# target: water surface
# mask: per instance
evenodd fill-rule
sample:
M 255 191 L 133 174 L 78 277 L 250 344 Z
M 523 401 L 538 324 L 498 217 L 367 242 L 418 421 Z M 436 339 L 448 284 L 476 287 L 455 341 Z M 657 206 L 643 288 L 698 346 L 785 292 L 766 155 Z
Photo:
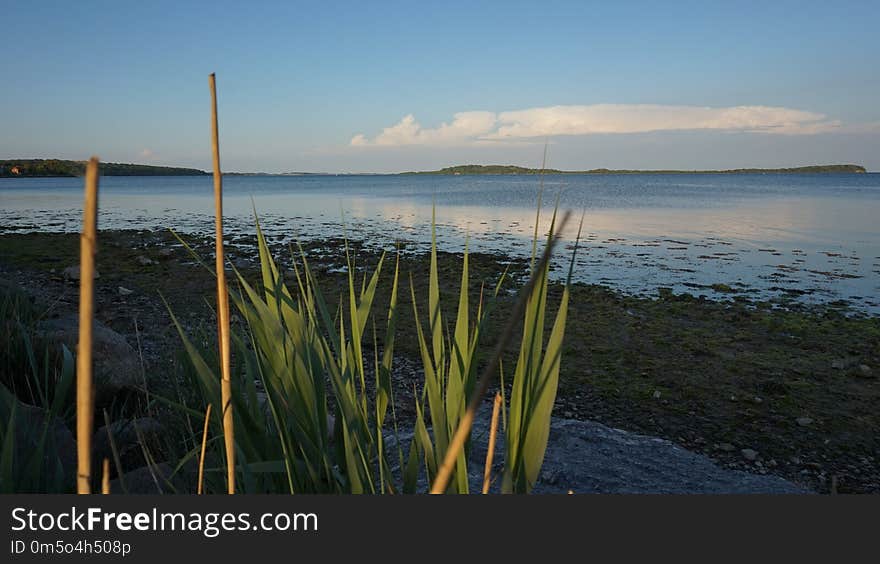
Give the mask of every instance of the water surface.
M 585 213 L 582 245 L 574 273 L 579 281 L 605 284 L 629 292 L 655 294 L 660 286 L 715 298 L 728 297 L 725 286 L 752 297 L 791 296 L 814 303 L 847 300 L 862 310 L 880 313 L 880 174 L 742 174 L 732 175 L 703 174 L 551 175 L 544 178 L 544 204 L 538 232 L 544 234 L 557 196 L 562 208 Z M 432 206 L 435 202 L 439 240 L 446 250 L 461 250 L 467 238 L 471 249 L 525 256 L 531 249 L 540 179 L 535 176 L 363 176 L 225 176 L 224 206 L 230 232 L 253 232 L 253 205 L 268 233 L 285 240 L 322 238 L 342 234 L 390 249 L 399 238 L 424 246 L 429 237 Z M 210 233 L 213 227 L 212 179 L 207 177 L 102 177 L 99 228 L 171 228 L 184 233 Z M 68 178 L 0 179 L 0 229 L 20 231 L 78 231 L 81 219 L 82 179 Z M 559 273 L 570 254 L 570 248 L 558 254 Z M 564 235 L 572 242 L 578 227 L 573 223 Z

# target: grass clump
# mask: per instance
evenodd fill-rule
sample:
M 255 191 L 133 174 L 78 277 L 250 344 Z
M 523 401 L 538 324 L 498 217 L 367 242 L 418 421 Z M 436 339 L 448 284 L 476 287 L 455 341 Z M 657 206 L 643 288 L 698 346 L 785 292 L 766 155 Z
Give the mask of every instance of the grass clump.
M 229 296 L 246 329 L 233 331 L 232 406 L 235 427 L 236 481 L 240 492 L 339 493 L 416 493 L 422 476 L 432 483 L 474 395 L 483 393 L 476 381 L 477 367 L 487 361 L 481 337 L 493 300 L 484 303 L 482 290 L 475 308 L 469 297 L 468 252 L 464 252 L 455 323 L 448 327 L 442 317 L 435 231 L 433 226 L 426 319 L 420 316 L 412 277 L 410 287 L 424 382 L 416 398 L 413 439 L 406 445 L 396 439 L 390 453 L 385 439 L 398 430 L 392 386 L 395 335 L 401 310 L 398 304 L 400 256 L 389 269 L 390 258 L 384 252 L 373 269 L 360 272 L 346 245 L 347 286 L 333 307 L 328 302 L 302 248 L 293 251 L 293 269 L 286 279 L 279 269 L 257 221 L 257 243 L 260 259 L 260 279 L 254 284 L 236 270 Z M 524 327 L 511 398 L 503 491 L 525 493 L 532 488 L 543 459 L 558 379 L 567 300 L 564 296 L 548 339 L 544 338 L 549 267 L 544 260 L 534 270 L 523 318 L 515 321 Z M 204 463 L 204 492 L 224 491 L 223 424 L 215 408 L 202 431 L 207 406 L 222 404 L 217 356 L 192 341 L 175 318 L 189 360 L 191 377 L 200 394 L 195 407 L 184 401 L 169 402 L 193 421 L 189 447 L 178 468 L 200 456 Z M 466 447 L 454 452 L 455 466 L 447 493 L 469 493 Z M 392 288 L 387 306 L 376 310 L 377 284 L 388 269 Z M 501 276 L 490 295 L 496 298 L 505 276 Z
M 64 421 L 71 416 L 68 400 L 75 376 L 75 362 L 72 354 L 63 344 L 56 349 L 39 338 L 36 327 L 40 314 L 23 293 L 10 286 L 0 287 L 0 341 L 3 345 L 0 388 L 0 493 L 67 493 L 73 490 L 74 478 L 70 464 L 73 460 L 73 453 L 69 452 L 69 461 L 64 460 Z

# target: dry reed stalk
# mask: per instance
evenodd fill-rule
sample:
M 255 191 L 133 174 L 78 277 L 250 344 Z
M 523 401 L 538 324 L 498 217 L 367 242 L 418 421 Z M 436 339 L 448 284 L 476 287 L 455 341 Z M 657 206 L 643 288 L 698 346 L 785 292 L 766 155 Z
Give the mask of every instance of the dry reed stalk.
M 211 404 L 208 404 L 205 416 L 199 464 L 197 492 L 200 496 L 203 492 L 204 467 L 206 448 L 207 437 L 212 406 Z
M 494 402 L 490 428 L 489 440 L 484 471 L 484 476 L 482 493 L 485 494 L 489 493 L 491 471 L 494 455 L 497 430 L 499 414 L 502 403 L 502 397 L 500 393 L 496 393 Z
M 224 264 L 223 241 L 222 176 L 220 164 L 216 85 L 215 74 L 211 73 L 208 77 L 212 104 L 211 109 L 212 131 L 213 177 L 215 204 L 216 249 L 216 269 L 218 300 L 218 333 L 221 368 L 221 389 L 222 415 L 227 465 L 228 494 L 235 494 L 235 454 L 234 427 L 231 398 L 230 353 L 230 316 Z
M 86 166 L 83 225 L 80 242 L 80 287 L 79 310 L 79 332 L 77 352 L 77 490 L 79 494 L 91 494 L 91 446 L 93 426 L 94 396 L 92 366 L 92 344 L 94 301 L 94 281 L 97 219 L 98 181 L 98 158 L 93 156 Z
M 540 260 L 535 267 L 527 284 L 522 289 L 503 331 L 468 405 L 450 442 L 441 465 L 430 490 L 430 494 L 441 494 L 446 491 L 457 457 L 462 450 L 472 427 L 473 421 L 481 400 L 487 390 L 491 379 L 498 369 L 501 357 L 512 339 L 515 329 L 517 320 L 522 317 L 529 298 L 540 274 L 550 259 L 554 247 L 570 218 L 572 212 L 566 211 L 556 231 L 551 237 Z
M 129 493 L 126 486 L 124 478 L 124 473 L 122 467 L 120 455 L 113 436 L 110 419 L 107 410 L 103 409 L 104 420 L 111 451 L 117 471 L 117 478 L 121 489 L 123 493 L 127 494 Z
M 109 463 L 109 459 L 104 457 L 103 461 L 102 486 L 102 494 L 106 495 L 110 493 Z

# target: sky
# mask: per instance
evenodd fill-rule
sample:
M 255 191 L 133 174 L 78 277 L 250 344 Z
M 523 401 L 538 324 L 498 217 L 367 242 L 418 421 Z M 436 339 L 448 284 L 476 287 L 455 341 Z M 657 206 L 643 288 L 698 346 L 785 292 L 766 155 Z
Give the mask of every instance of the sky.
M 391 172 L 432 169 L 464 163 L 540 166 L 546 143 L 548 168 L 706 169 L 855 163 L 880 172 L 880 2 L 586 2 L 515 2 L 162 2 L 53 2 L 0 0 L 0 158 L 85 158 L 95 153 L 105 161 L 211 168 L 209 73 L 217 74 L 222 169 L 229 171 Z

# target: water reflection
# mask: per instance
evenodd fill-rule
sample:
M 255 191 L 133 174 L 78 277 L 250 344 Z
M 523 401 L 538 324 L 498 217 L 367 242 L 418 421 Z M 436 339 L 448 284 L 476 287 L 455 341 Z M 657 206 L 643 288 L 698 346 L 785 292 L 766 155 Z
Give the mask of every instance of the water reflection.
M 626 291 L 654 293 L 661 286 L 713 297 L 725 297 L 729 288 L 751 296 L 794 295 L 809 302 L 848 299 L 872 313 L 880 311 L 880 221 L 880 175 L 807 175 L 558 177 L 545 182 L 545 202 L 538 227 L 540 237 L 547 232 L 556 194 L 561 193 L 561 206 L 584 212 L 584 245 L 577 261 L 577 280 L 608 284 Z M 425 249 L 429 240 L 432 209 L 436 212 L 439 239 L 446 249 L 460 250 L 468 237 L 471 249 L 527 256 L 534 231 L 538 179 L 521 177 L 376 177 L 227 177 L 224 205 L 230 232 L 252 232 L 255 207 L 267 232 L 284 240 L 318 238 L 342 234 L 344 224 L 349 236 L 384 247 L 401 238 Z M 102 178 L 100 228 L 173 228 L 182 232 L 210 233 L 212 218 L 210 178 L 111 178 Z M 79 229 L 81 188 L 79 179 L 0 179 L 0 228 L 21 230 L 74 231 Z M 579 229 L 575 220 L 563 235 L 570 243 Z M 565 251 L 556 258 L 560 267 L 568 258 Z

